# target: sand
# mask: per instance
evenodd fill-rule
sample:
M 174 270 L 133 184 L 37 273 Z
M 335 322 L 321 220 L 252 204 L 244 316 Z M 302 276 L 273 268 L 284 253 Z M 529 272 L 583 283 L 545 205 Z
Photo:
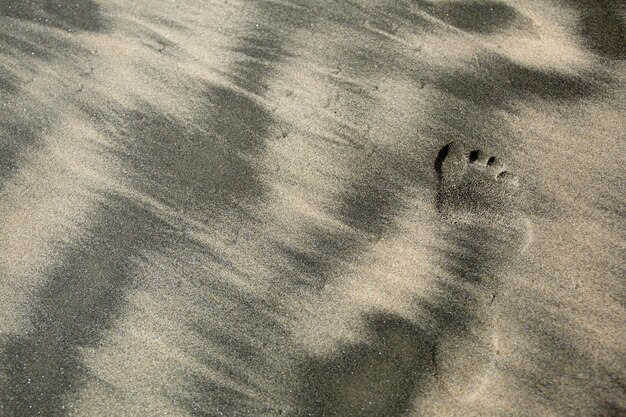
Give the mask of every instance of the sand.
M 624 8 L 607 0 L 594 1 L 584 7 L 569 1 L 238 1 L 10 1 L 0 3 L 0 416 L 57 415 L 90 416 L 187 415 L 226 416 L 618 416 L 626 413 L 626 350 L 624 196 L 626 184 Z

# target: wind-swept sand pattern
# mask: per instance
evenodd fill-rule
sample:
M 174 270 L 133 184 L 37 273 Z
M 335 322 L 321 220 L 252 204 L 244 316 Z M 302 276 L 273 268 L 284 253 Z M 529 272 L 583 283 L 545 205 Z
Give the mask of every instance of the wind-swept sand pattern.
M 570 1 L 231 1 L 36 1 L 0 3 L 0 415 L 413 416 L 617 416 L 626 412 L 626 328 L 624 273 L 624 194 L 626 186 L 624 7 L 609 0 L 599 0 L 582 7 Z

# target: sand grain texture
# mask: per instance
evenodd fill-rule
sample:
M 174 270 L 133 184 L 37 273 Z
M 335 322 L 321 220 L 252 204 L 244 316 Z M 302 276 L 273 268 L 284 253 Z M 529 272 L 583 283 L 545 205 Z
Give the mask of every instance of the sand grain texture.
M 294 0 L 224 1 L 0 0 L 0 416 L 451 416 L 618 416 L 626 414 L 625 211 L 626 180 L 624 6 L 610 0 L 587 2 L 559 1 L 417 0 L 316 1 Z

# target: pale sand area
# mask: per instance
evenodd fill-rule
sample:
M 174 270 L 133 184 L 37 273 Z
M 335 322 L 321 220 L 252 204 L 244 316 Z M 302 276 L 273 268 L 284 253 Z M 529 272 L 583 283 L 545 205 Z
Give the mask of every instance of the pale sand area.
M 0 415 L 16 415 L 401 416 L 618 416 L 626 410 L 626 319 L 624 297 L 624 194 L 626 190 L 625 65 L 619 44 L 624 12 L 601 0 L 585 11 L 567 2 L 484 2 L 366 1 L 362 2 L 216 1 L 110 1 L 97 4 L 85 0 L 59 3 L 7 1 L 0 10 Z M 469 210 L 470 226 L 451 223 L 436 205 L 442 191 L 435 164 L 441 149 L 453 141 L 457 159 L 479 148 L 481 164 L 496 155 L 499 166 L 519 177 L 515 203 L 484 187 L 445 192 L 444 207 Z

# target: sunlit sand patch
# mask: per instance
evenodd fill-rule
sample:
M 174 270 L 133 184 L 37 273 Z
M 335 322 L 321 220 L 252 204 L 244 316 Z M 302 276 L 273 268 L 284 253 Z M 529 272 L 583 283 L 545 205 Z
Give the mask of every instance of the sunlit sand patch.
M 89 216 L 103 198 L 98 192 L 107 191 L 106 177 L 100 177 L 102 171 L 95 173 L 97 168 L 110 168 L 93 142 L 98 142 L 97 134 L 73 125 L 71 118 L 65 118 L 66 124 L 60 123 L 46 139 L 42 149 L 29 157 L 18 174 L 5 184 L 0 196 L 1 206 L 3 211 L 0 238 L 0 246 L 2 250 L 2 271 L 15 280 L 1 280 L 3 289 L 0 293 L 7 297 L 3 302 L 2 331 L 13 332 L 23 331 L 28 326 L 29 304 L 37 287 L 44 283 L 47 271 L 59 263 L 58 250 L 66 243 L 80 238 L 88 222 Z M 73 140 L 80 136 L 82 140 Z

